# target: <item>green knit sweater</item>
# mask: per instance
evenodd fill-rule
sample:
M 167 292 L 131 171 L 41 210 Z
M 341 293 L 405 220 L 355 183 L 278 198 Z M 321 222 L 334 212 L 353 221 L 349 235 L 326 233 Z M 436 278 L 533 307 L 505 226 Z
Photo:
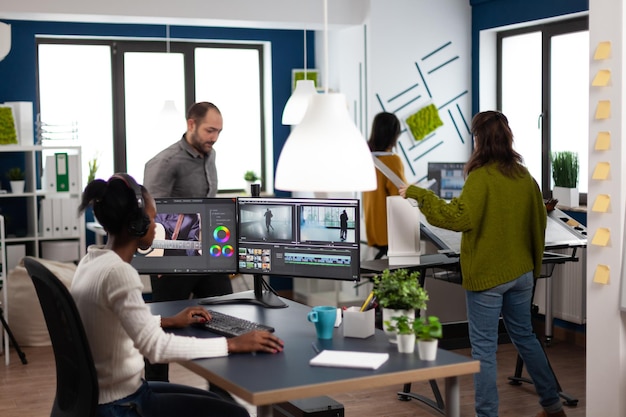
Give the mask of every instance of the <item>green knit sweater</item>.
M 503 175 L 493 163 L 473 170 L 468 176 L 460 196 L 448 202 L 436 196 L 432 191 L 410 185 L 407 191 L 407 197 L 417 200 L 420 210 L 431 225 L 447 229 L 462 232 L 460 260 L 464 288 L 471 291 L 481 291 L 509 282 L 527 272 L 533 271 L 535 278 L 540 274 L 545 241 L 546 211 L 542 196 L 537 184 L 527 170 L 521 178 L 510 178 Z

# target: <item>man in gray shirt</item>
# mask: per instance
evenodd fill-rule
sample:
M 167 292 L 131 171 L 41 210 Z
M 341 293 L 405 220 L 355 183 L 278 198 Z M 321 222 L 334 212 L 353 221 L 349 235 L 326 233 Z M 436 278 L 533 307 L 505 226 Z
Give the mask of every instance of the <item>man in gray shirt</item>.
M 187 130 L 180 140 L 160 152 L 145 164 L 144 185 L 154 198 L 165 198 L 169 197 L 188 198 L 215 197 L 218 189 L 217 173 L 215 164 L 216 152 L 213 147 L 222 130 L 223 122 L 221 112 L 214 104 L 207 102 L 199 102 L 192 105 L 187 112 Z M 227 274 L 212 274 L 199 276 L 175 275 L 159 276 L 151 275 L 152 301 L 166 301 L 188 299 L 192 294 L 195 299 L 232 293 L 230 278 Z M 152 373 L 147 365 L 146 372 L 146 379 L 159 380 L 168 380 L 167 368 Z

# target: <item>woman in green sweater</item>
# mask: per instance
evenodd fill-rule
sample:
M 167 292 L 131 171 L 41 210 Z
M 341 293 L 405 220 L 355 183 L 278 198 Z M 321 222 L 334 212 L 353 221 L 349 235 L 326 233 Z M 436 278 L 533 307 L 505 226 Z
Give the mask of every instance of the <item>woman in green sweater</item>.
M 462 232 L 460 262 L 466 296 L 470 340 L 473 358 L 481 362 L 480 372 L 474 376 L 475 392 L 475 408 L 478 417 L 498 417 L 497 371 L 496 356 L 499 318 L 501 314 L 510 337 L 521 356 L 533 381 L 543 409 L 536 417 L 565 417 L 559 397 L 555 378 L 549 367 L 544 351 L 533 331 L 531 320 L 531 303 L 534 281 L 540 274 L 545 240 L 546 210 L 539 187 L 522 162 L 522 157 L 513 148 L 513 136 L 506 117 L 500 112 L 486 111 L 477 114 L 472 121 L 471 131 L 474 137 L 474 151 L 465 167 L 466 180 L 460 196 L 448 202 L 436 196 L 432 191 L 413 186 L 400 189 L 402 197 L 416 199 L 420 209 L 430 224 L 447 229 Z

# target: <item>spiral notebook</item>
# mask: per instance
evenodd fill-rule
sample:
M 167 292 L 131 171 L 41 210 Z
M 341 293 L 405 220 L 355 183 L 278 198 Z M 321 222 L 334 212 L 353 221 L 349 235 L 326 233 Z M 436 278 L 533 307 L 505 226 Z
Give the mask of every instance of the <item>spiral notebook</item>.
M 333 350 L 323 350 L 318 355 L 311 359 L 309 363 L 311 366 L 334 367 L 346 368 L 377 369 L 389 359 L 389 353 L 378 353 L 351 351 Z

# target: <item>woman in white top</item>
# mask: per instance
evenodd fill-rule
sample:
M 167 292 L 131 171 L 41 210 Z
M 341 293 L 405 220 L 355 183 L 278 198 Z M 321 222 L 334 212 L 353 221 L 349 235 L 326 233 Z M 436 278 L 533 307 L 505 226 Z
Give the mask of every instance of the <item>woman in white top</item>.
M 203 307 L 190 307 L 172 317 L 153 316 L 143 299 L 141 278 L 130 263 L 137 248 L 148 249 L 154 239 L 156 206 L 148 191 L 127 174 L 115 174 L 108 181 L 96 180 L 89 183 L 83 193 L 80 210 L 93 206 L 95 216 L 108 234 L 107 246 L 91 246 L 77 268 L 71 289 L 83 322 L 94 360 L 98 377 L 99 389 L 98 416 L 106 417 L 131 416 L 151 417 L 158 416 L 248 416 L 246 410 L 238 404 L 224 400 L 209 391 L 163 382 L 147 382 L 142 379 L 145 357 L 156 364 L 179 360 L 224 356 L 231 352 L 246 352 L 261 351 L 275 353 L 283 351 L 283 342 L 271 333 L 254 331 L 236 338 L 197 338 L 176 336 L 162 331 L 167 327 L 182 327 L 212 319 Z

